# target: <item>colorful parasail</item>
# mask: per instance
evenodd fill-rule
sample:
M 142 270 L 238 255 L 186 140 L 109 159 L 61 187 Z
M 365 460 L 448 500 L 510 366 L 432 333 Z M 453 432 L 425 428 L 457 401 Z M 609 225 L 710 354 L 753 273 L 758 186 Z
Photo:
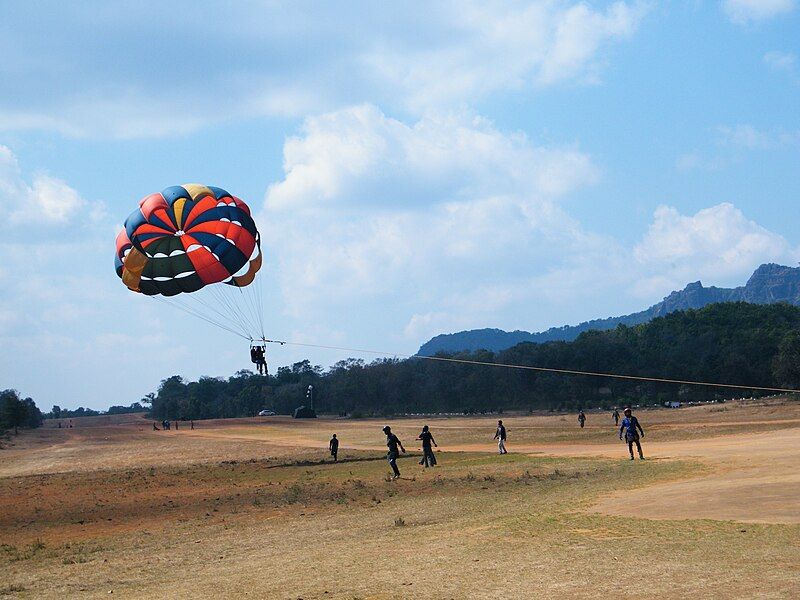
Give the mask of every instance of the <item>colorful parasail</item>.
M 174 296 L 178 294 L 195 292 L 209 285 L 220 283 L 243 287 L 252 283 L 262 264 L 259 235 L 248 206 L 243 201 L 220 188 L 195 184 L 167 187 L 162 192 L 148 195 L 139 202 L 139 207 L 126 219 L 124 228 L 117 237 L 115 265 L 117 274 L 130 290 L 148 295 Z

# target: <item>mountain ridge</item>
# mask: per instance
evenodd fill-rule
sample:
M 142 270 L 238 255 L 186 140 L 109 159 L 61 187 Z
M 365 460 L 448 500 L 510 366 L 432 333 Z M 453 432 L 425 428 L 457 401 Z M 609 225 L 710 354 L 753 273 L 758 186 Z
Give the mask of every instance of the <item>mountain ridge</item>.
M 698 281 L 687 284 L 683 290 L 672 292 L 661 301 L 642 311 L 620 316 L 591 320 L 575 325 L 553 327 L 541 332 L 530 332 L 521 330 L 509 331 L 493 328 L 476 329 L 434 336 L 421 346 L 417 354 L 423 356 L 431 356 L 441 352 L 477 351 L 482 349 L 498 352 L 522 342 L 572 341 L 585 331 L 614 329 L 619 323 L 631 326 L 640 324 L 676 311 L 701 308 L 712 303 L 741 301 L 757 304 L 768 304 L 784 302 L 800 307 L 800 267 L 792 267 L 770 263 L 759 265 L 744 285 L 735 288 L 705 287 Z

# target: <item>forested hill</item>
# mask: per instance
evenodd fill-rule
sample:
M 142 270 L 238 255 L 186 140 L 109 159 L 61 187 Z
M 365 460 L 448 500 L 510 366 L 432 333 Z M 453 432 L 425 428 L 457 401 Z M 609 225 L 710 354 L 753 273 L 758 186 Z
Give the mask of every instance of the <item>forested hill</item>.
M 740 301 L 758 304 L 769 304 L 783 302 L 800 306 L 800 269 L 774 264 L 763 264 L 753 273 L 746 285 L 734 288 L 704 287 L 701 282 L 690 283 L 683 290 L 672 292 L 660 302 L 643 311 L 623 316 L 592 320 L 573 326 L 556 327 L 537 333 L 517 330 L 509 332 L 498 329 L 478 329 L 436 336 L 421 346 L 417 354 L 424 356 L 432 356 L 439 352 L 474 351 L 484 349 L 496 352 L 524 342 L 572 341 L 583 331 L 612 329 L 621 324 L 631 326 L 647 322 L 653 319 L 679 310 L 696 309 L 713 303 Z
M 250 416 L 265 408 L 286 414 L 306 402 L 306 387 L 314 385 L 317 412 L 358 416 L 423 412 L 455 412 L 506 409 L 549 409 L 620 405 L 626 403 L 649 404 L 678 399 L 687 400 L 740 397 L 748 391 L 524 371 L 498 367 L 458 364 L 415 358 L 378 360 L 368 364 L 358 358 L 341 361 L 326 371 L 305 361 L 279 369 L 276 374 L 265 377 L 242 371 L 228 379 L 205 378 L 188 383 L 176 376 L 163 381 L 157 393 L 148 396 L 154 418 L 199 418 Z M 456 354 L 460 358 L 510 364 L 770 387 L 800 388 L 800 308 L 784 304 L 762 305 L 741 303 L 713 304 L 702 309 L 675 312 L 634 327 L 622 325 L 612 330 L 584 332 L 573 342 L 523 343 L 498 353 L 486 351 Z

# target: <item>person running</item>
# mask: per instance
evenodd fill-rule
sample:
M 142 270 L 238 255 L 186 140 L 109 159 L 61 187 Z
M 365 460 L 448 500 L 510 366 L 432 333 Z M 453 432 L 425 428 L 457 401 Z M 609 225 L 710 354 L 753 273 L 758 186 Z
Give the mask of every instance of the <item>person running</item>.
M 579 412 L 578 417 L 578 421 L 580 425 L 580 428 L 584 428 L 585 423 L 586 419 L 586 416 L 582 408 Z
M 329 449 L 330 453 L 333 458 L 334 462 L 338 462 L 338 451 L 339 441 L 336 434 L 334 433 L 329 443 Z
M 429 466 L 433 467 L 438 463 L 432 449 L 432 446 L 439 448 L 429 430 L 429 426 L 424 424 L 422 431 L 416 440 L 422 440 L 423 459 L 418 463 L 426 468 Z
M 622 441 L 623 431 L 625 435 L 625 441 L 627 442 L 630 454 L 630 460 L 634 460 L 633 444 L 635 443 L 637 448 L 640 460 L 644 460 L 644 458 L 640 442 L 640 437 L 639 432 L 644 438 L 644 432 L 636 417 L 632 415 L 632 410 L 627 406 L 624 410 L 624 415 L 619 433 L 619 439 Z
M 391 428 L 387 425 L 382 429 L 387 438 L 386 442 L 388 448 L 387 459 L 393 471 L 392 479 L 396 479 L 400 478 L 400 472 L 396 462 L 401 452 L 404 453 L 406 452 L 402 444 L 397 436 L 391 432 Z
M 618 409 L 615 407 L 612 414 L 612 418 L 613 418 L 615 422 L 615 426 L 619 426 L 620 415 Z
M 499 454 L 506 454 L 508 453 L 505 446 L 505 442 L 507 438 L 506 428 L 505 427 L 502 420 L 498 420 L 498 424 L 494 438 L 498 440 L 498 446 Z

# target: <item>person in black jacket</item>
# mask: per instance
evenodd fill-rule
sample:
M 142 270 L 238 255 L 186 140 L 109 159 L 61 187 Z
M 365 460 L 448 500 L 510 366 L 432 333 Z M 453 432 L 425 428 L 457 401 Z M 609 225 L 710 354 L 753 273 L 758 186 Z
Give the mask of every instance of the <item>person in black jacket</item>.
M 336 434 L 334 433 L 329 443 L 329 447 L 330 453 L 333 458 L 334 462 L 338 462 L 338 457 L 337 459 L 338 451 L 339 441 Z
M 426 467 L 431 466 L 435 466 L 437 462 L 431 446 L 438 447 L 431 433 L 430 433 L 428 425 L 424 425 L 422 431 L 416 440 L 422 440 L 423 459 L 418 463 Z
M 499 453 L 500 455 L 508 453 L 505 447 L 505 443 L 507 435 L 506 433 L 506 429 L 503 424 L 503 420 L 498 420 L 498 424 L 494 438 L 498 440 L 498 447 Z
M 405 449 L 397 436 L 391 432 L 391 428 L 388 425 L 383 428 L 383 431 L 386 436 L 386 442 L 388 448 L 387 459 L 393 471 L 393 479 L 398 479 L 400 476 L 400 472 L 396 461 L 400 454 L 400 452 L 405 453 Z

